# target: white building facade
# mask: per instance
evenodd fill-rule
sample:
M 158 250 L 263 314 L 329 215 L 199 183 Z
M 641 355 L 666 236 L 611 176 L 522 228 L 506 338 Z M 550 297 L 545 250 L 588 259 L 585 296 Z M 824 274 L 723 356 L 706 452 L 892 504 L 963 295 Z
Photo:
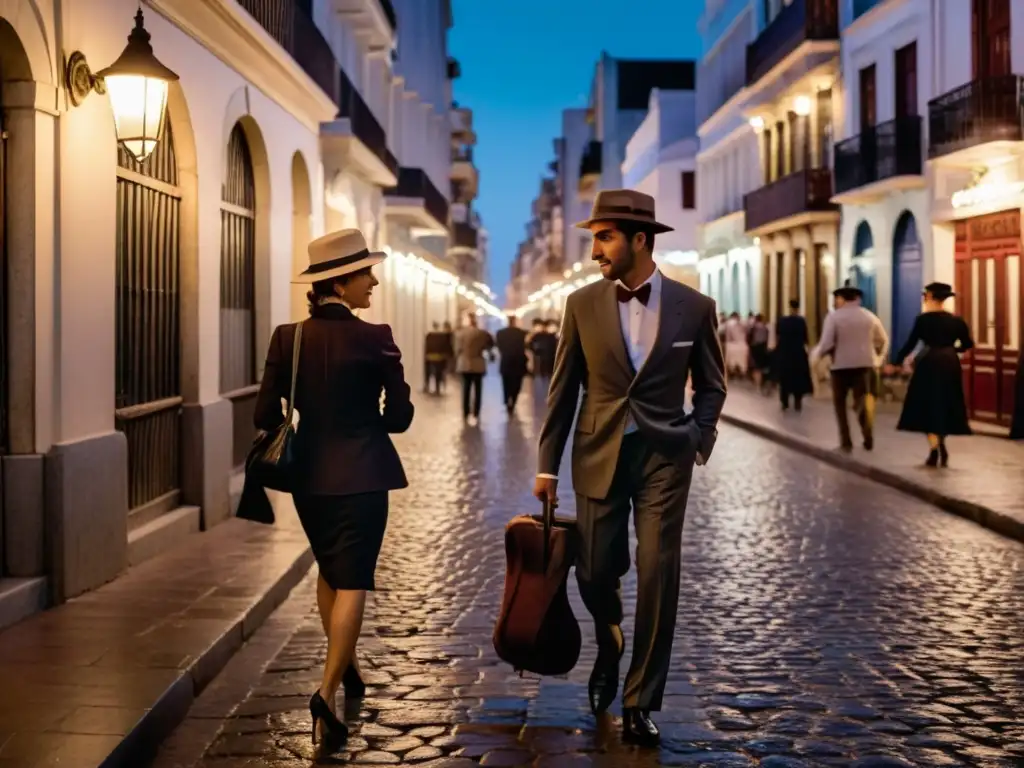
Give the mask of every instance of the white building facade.
M 759 245 L 746 231 L 743 204 L 744 196 L 761 185 L 763 176 L 757 136 L 743 108 L 746 92 L 746 48 L 756 32 L 756 16 L 752 0 L 707 0 L 700 22 L 704 53 L 698 69 L 697 96 L 700 148 L 697 158 L 697 198 L 699 214 L 698 265 L 700 290 L 715 299 L 720 311 L 726 313 L 737 312 L 744 316 L 762 311 L 762 260 Z
M 666 91 L 654 88 L 651 93 L 648 113 L 628 143 L 621 173 L 625 187 L 649 194 L 654 198 L 658 220 L 675 229 L 655 237 L 654 257 L 660 268 L 670 277 L 693 287 L 700 285 L 697 270 L 697 237 L 698 221 L 696 181 L 696 163 L 697 149 L 695 92 L 691 90 Z
M 920 309 L 925 267 L 931 248 L 930 206 L 925 167 L 928 104 L 932 96 L 933 78 L 917 74 L 930 72 L 935 53 L 932 49 L 932 4 L 927 2 L 849 2 L 843 4 L 842 63 L 844 118 L 835 140 L 834 200 L 842 205 L 837 272 L 840 280 L 848 280 L 864 292 L 863 304 L 881 317 L 897 350 L 904 343 Z
M 155 56 L 181 78 L 169 86 L 165 130 L 142 163 L 119 143 L 115 120 L 133 117 L 116 91 L 92 89 L 93 75 L 119 57 L 139 7 L 137 0 L 82 0 L 76 3 L 0 0 L 0 131 L 5 137 L 0 179 L 8 193 L 0 202 L 6 278 L 3 377 L 0 621 L 12 620 L 4 611 L 7 585 L 19 588 L 22 611 L 83 593 L 196 531 L 208 529 L 231 515 L 229 481 L 251 441 L 253 401 L 272 328 L 302 314 L 306 298 L 289 284 L 294 271 L 305 266 L 305 245 L 328 228 L 359 225 L 374 246 L 392 250 L 370 319 L 393 323 L 414 386 L 420 374 L 418 348 L 429 319 L 454 316 L 458 279 L 446 263 L 450 92 L 443 39 L 451 20 L 447 0 L 399 2 L 398 15 L 390 0 L 359 0 L 339 14 L 328 0 L 288 3 L 284 19 L 255 0 L 155 0 L 140 6 Z M 395 39 L 398 43 L 400 66 L 390 64 Z
M 930 235 L 925 235 L 924 283 L 935 280 L 951 283 L 957 291 L 955 310 L 968 321 L 977 347 L 964 357 L 966 395 L 971 418 L 1008 426 L 1012 412 L 1016 371 L 1020 356 L 1024 282 L 1021 266 L 1021 220 L 1024 207 L 1024 112 L 1020 102 L 1024 91 L 1024 9 L 1017 0 L 966 0 L 935 4 L 933 55 L 925 69 L 934 79 L 934 94 L 927 106 L 927 173 L 930 195 Z

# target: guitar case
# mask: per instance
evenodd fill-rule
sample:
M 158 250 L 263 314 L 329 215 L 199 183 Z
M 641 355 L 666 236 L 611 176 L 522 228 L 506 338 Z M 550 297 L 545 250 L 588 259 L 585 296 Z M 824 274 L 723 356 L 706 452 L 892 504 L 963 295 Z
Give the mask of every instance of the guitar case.
M 576 559 L 578 548 L 576 522 L 571 520 L 556 520 L 551 504 L 545 501 L 542 515 L 518 515 L 507 524 L 505 532 L 506 572 L 502 601 L 493 634 L 493 644 L 498 657 L 510 664 L 519 673 L 527 672 L 550 676 L 565 675 L 575 667 L 581 651 L 581 630 L 568 599 L 567 582 L 569 571 Z

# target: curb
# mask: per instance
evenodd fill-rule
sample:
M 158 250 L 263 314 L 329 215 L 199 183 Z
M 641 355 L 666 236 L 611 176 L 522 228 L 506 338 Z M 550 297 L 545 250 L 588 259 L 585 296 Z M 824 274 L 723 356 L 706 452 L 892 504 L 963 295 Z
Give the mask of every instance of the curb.
M 819 446 L 805 439 L 788 434 L 756 422 L 723 413 L 720 418 L 724 422 L 796 451 L 813 457 L 827 464 L 893 488 L 955 515 L 968 519 L 994 532 L 1017 541 L 1024 543 L 1024 522 L 1003 513 L 967 500 L 947 495 L 890 471 L 871 466 L 843 454 Z
M 183 721 L 193 703 L 205 688 L 222 670 L 230 659 L 288 596 L 310 569 L 314 561 L 312 551 L 307 546 L 280 576 L 218 639 L 181 671 L 181 676 L 165 691 L 98 768 L 137 768 L 141 765 L 147 765 L 155 756 L 160 745 Z

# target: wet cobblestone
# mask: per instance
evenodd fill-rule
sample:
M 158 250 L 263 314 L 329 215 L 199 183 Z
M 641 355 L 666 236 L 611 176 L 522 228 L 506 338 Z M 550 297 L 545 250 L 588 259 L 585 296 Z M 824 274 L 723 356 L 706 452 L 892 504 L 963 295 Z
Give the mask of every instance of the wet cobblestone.
M 672 673 L 659 723 L 664 736 L 661 751 L 639 751 L 619 743 L 617 708 L 595 722 L 586 705 L 586 682 L 594 657 L 592 626 L 571 582 L 574 609 L 584 628 L 584 654 L 568 679 L 519 678 L 494 656 L 490 638 L 504 577 L 503 526 L 512 515 L 530 509 L 538 412 L 528 396 L 512 421 L 500 414 L 495 381 L 490 379 L 481 427 L 463 427 L 456 397 L 420 400 L 413 430 L 398 440 L 412 487 L 393 496 L 388 531 L 359 651 L 369 691 L 361 706 L 348 711 L 354 730 L 347 751 L 319 762 L 361 765 L 417 765 L 432 768 L 587 766 L 689 766 L 791 768 L 802 766 L 969 766 L 979 768 L 1024 766 L 1024 547 L 881 486 L 858 479 L 730 427 L 724 427 L 711 465 L 696 472 L 684 535 L 682 593 Z M 296 631 L 265 670 L 254 669 L 246 692 L 199 764 L 204 768 L 308 765 L 317 757 L 310 746 L 307 698 L 318 683 L 326 645 L 314 609 L 313 571 L 282 609 L 296 611 Z M 563 483 L 563 512 L 573 514 L 567 481 Z M 623 585 L 630 612 L 634 582 Z

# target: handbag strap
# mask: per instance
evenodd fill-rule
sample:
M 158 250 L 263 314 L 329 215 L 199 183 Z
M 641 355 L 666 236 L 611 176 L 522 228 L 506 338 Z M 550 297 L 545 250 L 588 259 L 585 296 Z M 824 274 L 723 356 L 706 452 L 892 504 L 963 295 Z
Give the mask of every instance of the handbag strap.
M 289 426 L 292 424 L 294 409 L 297 374 L 300 353 L 302 332 L 304 322 L 298 322 L 296 326 L 294 337 L 291 372 L 290 395 L 289 393 L 287 415 L 285 421 L 285 426 Z

